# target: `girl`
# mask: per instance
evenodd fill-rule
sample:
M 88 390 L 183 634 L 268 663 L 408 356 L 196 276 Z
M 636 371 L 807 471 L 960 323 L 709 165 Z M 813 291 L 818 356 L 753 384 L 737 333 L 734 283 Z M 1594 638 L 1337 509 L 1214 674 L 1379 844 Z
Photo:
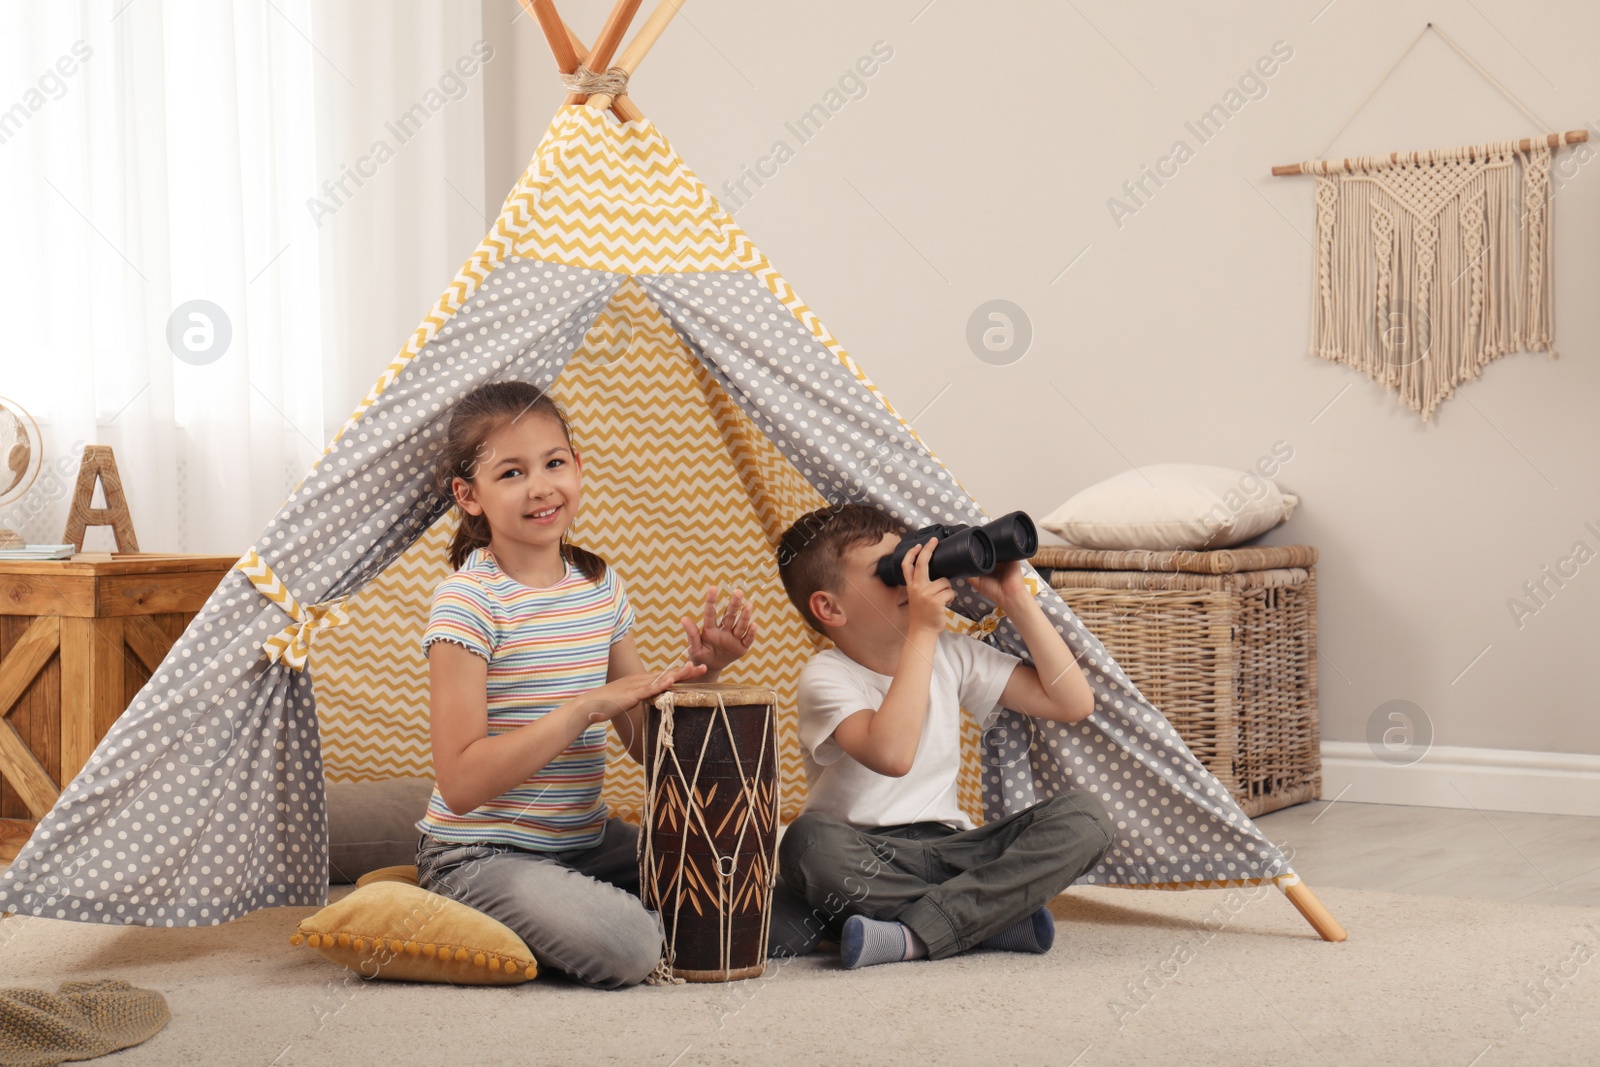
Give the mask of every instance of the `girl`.
M 437 588 L 421 645 L 430 664 L 430 726 L 436 786 L 421 820 L 417 859 L 419 885 L 490 915 L 518 933 L 540 963 L 605 989 L 634 984 L 649 976 L 662 955 L 662 920 L 638 899 L 637 827 L 613 816 L 600 798 L 609 722 L 614 723 L 632 758 L 644 761 L 642 702 L 684 680 L 712 681 L 756 639 L 757 627 L 739 589 L 717 619 L 717 586 L 709 587 L 701 626 L 683 616 L 689 646 L 685 664 L 656 673 L 644 670 L 631 632 L 635 614 L 615 573 L 597 556 L 564 539 L 580 503 L 581 464 L 562 414 L 547 395 L 524 381 L 486 382 L 459 400 L 452 410 L 440 467 L 439 489 L 451 493 L 463 515 L 449 555 L 455 572 Z

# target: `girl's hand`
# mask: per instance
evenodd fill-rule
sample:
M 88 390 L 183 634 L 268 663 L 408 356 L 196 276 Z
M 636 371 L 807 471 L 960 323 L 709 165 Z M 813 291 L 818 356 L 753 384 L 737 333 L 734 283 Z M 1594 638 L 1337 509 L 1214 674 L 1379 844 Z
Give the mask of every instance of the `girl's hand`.
M 753 620 L 753 604 L 744 601 L 742 590 L 735 589 L 720 620 L 716 616 L 718 585 L 708 587 L 704 612 L 699 626 L 689 615 L 681 618 L 687 634 L 687 657 L 690 662 L 705 665 L 710 680 L 714 679 L 722 670 L 750 649 L 758 633 L 758 628 Z
M 968 579 L 969 584 L 978 592 L 996 605 L 1008 610 L 1010 606 L 1030 597 L 1024 578 L 1020 561 L 1012 560 L 998 565 L 988 576 L 975 576 Z
M 704 673 L 706 668 L 701 664 L 685 663 L 678 667 L 658 672 L 643 672 L 622 677 L 593 690 L 580 706 L 580 711 L 588 725 L 617 719 L 643 702 L 669 689 L 676 683 L 693 679 Z

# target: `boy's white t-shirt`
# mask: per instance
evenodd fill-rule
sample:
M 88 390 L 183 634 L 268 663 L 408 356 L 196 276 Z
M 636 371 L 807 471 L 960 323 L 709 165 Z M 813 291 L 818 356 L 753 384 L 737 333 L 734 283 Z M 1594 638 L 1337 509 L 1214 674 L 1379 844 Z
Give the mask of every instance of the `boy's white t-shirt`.
M 941 822 L 961 830 L 973 829 L 975 825 L 957 803 L 957 781 L 960 768 L 960 708 L 986 730 L 997 716 L 999 698 L 1014 668 L 1022 661 L 972 637 L 945 631 L 938 638 L 930 680 L 927 716 L 911 770 L 900 778 L 879 774 L 848 756 L 831 735 L 840 722 L 862 709 L 878 710 L 894 678 L 869 670 L 834 647 L 815 654 L 802 669 L 798 689 L 798 725 L 811 789 L 804 810 L 829 813 L 859 828 L 928 821 Z

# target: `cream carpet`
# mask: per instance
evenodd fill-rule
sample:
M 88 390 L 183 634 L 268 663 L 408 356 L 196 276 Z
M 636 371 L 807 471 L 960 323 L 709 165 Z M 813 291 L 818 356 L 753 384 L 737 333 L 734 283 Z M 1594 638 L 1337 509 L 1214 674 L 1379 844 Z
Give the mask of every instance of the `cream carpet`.
M 1345 944 L 1322 943 L 1276 889 L 1153 892 L 1076 886 L 1053 903 L 1059 926 L 1053 951 L 1040 957 L 991 952 L 845 972 L 832 951 L 769 969 L 768 977 L 738 983 L 594 991 L 552 978 L 510 988 L 459 988 L 390 982 L 367 983 L 287 938 L 308 908 L 269 909 L 221 927 L 183 929 L 95 926 L 24 917 L 0 921 L 0 986 L 28 985 L 55 990 L 62 979 L 111 977 L 163 992 L 173 1020 L 149 1041 L 103 1061 L 121 1067 L 149 1064 L 551 1064 L 612 1063 L 629 1065 L 966 1063 L 1133 1064 L 1442 1064 L 1450 1067 L 1600 1063 L 1600 909 L 1507 904 L 1485 900 L 1318 888 L 1319 897 L 1351 932 Z

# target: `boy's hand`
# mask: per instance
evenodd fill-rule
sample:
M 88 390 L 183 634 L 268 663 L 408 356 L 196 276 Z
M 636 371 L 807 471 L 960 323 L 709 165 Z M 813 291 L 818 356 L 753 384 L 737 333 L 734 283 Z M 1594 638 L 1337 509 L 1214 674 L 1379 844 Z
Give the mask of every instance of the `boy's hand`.
M 1009 607 L 1030 598 L 1022 570 L 1021 561 L 1014 560 L 999 564 L 988 576 L 975 576 L 967 579 L 972 588 L 998 606 L 1009 611 Z
M 902 570 L 908 595 L 908 636 L 920 632 L 941 632 L 946 629 L 945 608 L 954 598 L 954 592 L 949 579 L 930 580 L 928 569 L 938 538 L 931 539 L 908 550 L 902 559 Z
M 681 617 L 688 640 L 687 657 L 690 663 L 704 664 L 712 678 L 750 649 L 758 633 L 758 628 L 753 619 L 753 603 L 744 601 L 742 590 L 735 589 L 720 620 L 716 616 L 718 586 L 708 587 L 703 617 L 699 626 L 690 616 Z

